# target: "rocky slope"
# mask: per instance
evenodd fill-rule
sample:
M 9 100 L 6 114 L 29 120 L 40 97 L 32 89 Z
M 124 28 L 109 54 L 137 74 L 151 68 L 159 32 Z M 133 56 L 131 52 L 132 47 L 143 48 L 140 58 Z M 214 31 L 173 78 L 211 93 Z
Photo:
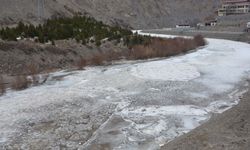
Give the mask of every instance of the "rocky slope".
M 121 0 L 51 0 L 45 1 L 44 12 L 44 18 L 47 18 L 60 15 L 63 16 L 73 16 L 76 12 L 80 12 L 83 14 L 88 14 L 98 19 L 110 24 L 117 24 L 138 29 L 145 28 L 157 28 L 171 26 L 181 23 L 195 23 L 214 15 L 217 8 L 219 4 L 219 0 L 156 0 L 158 1 L 152 0 L 125 0 L 127 1 Z M 37 0 L 10 0 L 0 0 L 0 25 L 12 25 L 21 20 L 26 22 L 37 23 L 39 22 L 38 15 L 38 5 Z

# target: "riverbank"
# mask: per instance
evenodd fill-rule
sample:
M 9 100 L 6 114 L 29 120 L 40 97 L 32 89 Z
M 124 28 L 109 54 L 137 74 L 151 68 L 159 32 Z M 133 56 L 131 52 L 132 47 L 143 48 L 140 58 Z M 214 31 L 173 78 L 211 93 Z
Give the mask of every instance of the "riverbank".
M 68 72 L 58 72 L 53 76 L 56 77 L 61 76 L 60 81 L 55 81 L 49 78 L 43 85 L 29 88 L 21 91 L 10 91 L 0 97 L 0 149 L 39 149 L 42 147 L 45 149 L 99 149 L 103 148 L 110 149 L 159 149 L 161 145 L 196 128 L 205 121 L 210 118 L 212 114 L 225 111 L 235 105 L 235 101 L 238 94 L 243 92 L 239 90 L 242 85 L 241 79 L 245 77 L 245 73 L 249 68 L 250 60 L 249 45 L 244 43 L 225 40 L 207 39 L 208 45 L 194 52 L 165 59 L 132 63 L 126 63 L 115 65 L 92 67 L 84 68 L 87 70 Z
M 0 57 L 2 58 L 0 61 L 0 95 L 4 94 L 7 88 L 18 90 L 22 90 L 28 87 L 46 82 L 49 73 L 58 70 L 81 70 L 88 66 L 98 66 L 109 65 L 116 61 L 123 60 L 136 60 L 156 58 L 163 58 L 183 54 L 202 46 L 206 45 L 206 41 L 203 37 L 198 35 L 191 39 L 179 38 L 162 38 L 142 36 L 134 34 L 136 35 L 131 36 L 131 42 L 128 46 L 122 42 L 118 43 L 115 41 L 105 41 L 102 45 L 98 46 L 90 42 L 88 45 L 83 45 L 74 40 L 61 40 L 55 41 L 54 45 L 38 43 L 30 41 L 0 41 Z M 40 75 L 44 75 L 46 75 L 41 78 Z
M 249 149 L 250 145 L 250 91 L 244 94 L 242 99 L 238 105 L 228 110 L 223 113 L 211 118 L 208 122 L 204 124 L 190 132 L 170 142 L 161 148 L 163 150 L 221 150 L 245 150 Z
M 197 34 L 201 35 L 206 38 L 223 39 L 231 40 L 235 41 L 239 41 L 243 42 L 250 43 L 250 33 L 242 32 L 221 31 L 204 30 L 188 29 L 180 29 L 172 28 L 169 28 L 165 29 L 159 29 L 145 30 L 141 31 L 145 33 L 160 34 L 170 35 L 181 36 L 190 36 L 197 35 Z
M 181 136 L 177 138 L 165 145 L 160 148 L 163 150 L 223 150 L 247 150 L 250 146 L 250 134 L 249 129 L 250 131 L 250 98 L 250 93 L 249 89 L 248 92 L 244 94 L 243 99 L 240 95 L 241 102 L 240 100 L 239 104 L 221 114 L 217 114 L 212 117 L 209 121 L 190 132 Z M 211 38 L 216 38 L 220 39 L 222 38 L 237 41 L 250 41 L 249 34 L 242 33 L 238 32 L 200 32 L 204 37 Z M 159 30 L 143 31 L 147 33 L 162 34 L 162 36 L 166 35 L 173 35 L 190 36 L 196 32 L 191 32 L 187 30 L 186 32 L 178 32 L 177 30 L 173 31 L 164 29 L 166 30 Z M 246 35 L 249 37 L 244 37 L 241 35 Z

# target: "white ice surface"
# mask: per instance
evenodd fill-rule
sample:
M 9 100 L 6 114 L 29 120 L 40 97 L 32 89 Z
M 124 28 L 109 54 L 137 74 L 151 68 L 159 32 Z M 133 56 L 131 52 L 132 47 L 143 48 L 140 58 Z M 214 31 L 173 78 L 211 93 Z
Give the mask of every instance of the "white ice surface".
M 152 80 L 158 80 L 177 81 L 187 81 L 193 79 L 194 79 L 200 76 L 200 74 L 195 67 L 192 66 L 185 63 L 174 63 L 170 61 L 162 60 L 164 61 L 154 61 L 141 64 L 137 65 L 136 66 L 132 68 L 132 74 L 137 77 Z
M 147 117 L 158 118 L 162 118 L 157 122 L 152 121 L 151 123 L 155 123 L 155 126 L 145 127 L 145 125 L 138 125 L 134 126 L 137 128 L 141 128 L 140 130 L 145 133 L 148 134 L 155 136 L 160 136 L 162 131 L 166 130 L 168 125 L 164 122 L 164 118 L 167 116 L 177 116 L 177 117 L 182 123 L 179 128 L 179 130 L 188 130 L 193 129 L 198 126 L 200 121 L 207 119 L 208 115 L 208 111 L 205 109 L 190 105 L 178 105 L 174 106 L 154 106 L 146 107 L 128 108 L 119 113 L 121 116 L 127 120 L 129 119 L 134 120 L 141 119 Z
M 168 59 L 136 63 L 131 63 L 107 67 L 100 67 L 88 68 L 83 71 L 78 71 L 66 77 L 61 81 L 56 81 L 50 80 L 44 85 L 17 92 L 11 91 L 0 98 L 0 144 L 8 139 L 8 137 L 16 130 L 12 128 L 18 120 L 29 119 L 33 115 L 23 112 L 24 109 L 37 108 L 54 103 L 62 103 L 66 101 L 70 102 L 82 98 L 92 98 L 98 100 L 98 105 L 105 103 L 113 103 L 118 104 L 119 108 L 116 114 L 122 116 L 126 121 L 131 122 L 131 126 L 123 129 L 126 133 L 131 130 L 139 135 L 127 134 L 129 142 L 138 141 L 142 138 L 138 135 L 153 136 L 157 144 L 161 145 L 177 136 L 189 131 L 201 124 L 201 121 L 208 119 L 212 112 L 220 113 L 238 103 L 234 96 L 243 91 L 236 91 L 231 95 L 227 95 L 223 99 L 211 96 L 218 95 L 232 91 L 238 88 L 238 84 L 246 77 L 250 67 L 250 45 L 245 43 L 223 40 L 211 39 L 207 39 L 208 45 L 195 52 L 182 56 L 172 57 Z M 163 105 L 146 105 L 134 106 L 131 102 L 133 95 L 140 94 L 147 94 L 148 91 L 145 91 L 144 87 L 149 81 L 152 85 L 162 83 L 169 84 L 169 80 L 174 89 L 167 92 L 175 92 L 175 89 L 179 89 L 191 96 L 185 99 L 185 105 L 175 104 L 175 97 L 172 98 L 171 105 L 167 106 Z M 199 106 L 189 105 L 196 98 L 207 99 L 208 106 L 200 102 Z M 153 93 L 159 93 L 166 88 L 164 86 L 155 88 L 153 86 L 149 91 Z M 182 88 L 189 84 L 196 86 L 200 86 L 206 90 L 200 92 L 200 87 L 193 87 L 194 90 Z M 51 77 L 69 74 L 66 72 L 53 73 Z M 154 120 L 138 123 L 135 120 L 147 120 L 148 117 Z M 151 36 L 170 37 L 166 35 L 153 35 Z M 160 100 L 168 101 L 170 99 L 165 99 L 161 96 Z M 178 97 L 183 95 L 175 95 Z M 118 146 L 122 149 L 122 145 Z

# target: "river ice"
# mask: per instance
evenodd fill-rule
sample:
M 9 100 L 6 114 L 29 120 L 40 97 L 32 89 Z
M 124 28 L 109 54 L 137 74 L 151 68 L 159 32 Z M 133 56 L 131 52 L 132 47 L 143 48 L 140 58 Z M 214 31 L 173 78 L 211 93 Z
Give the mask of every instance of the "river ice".
M 208 45 L 191 53 L 166 59 L 157 59 L 145 61 L 130 61 L 110 66 L 86 68 L 86 70 L 71 72 L 63 71 L 51 74 L 49 80 L 43 85 L 16 92 L 12 91 L 8 91 L 4 96 L 0 97 L 0 148 L 4 149 L 17 147 L 21 147 L 25 149 L 35 149 L 41 147 L 49 149 L 58 149 L 62 146 L 71 149 L 77 148 L 82 149 L 98 149 L 102 148 L 115 149 L 157 149 L 162 145 L 178 136 L 188 132 L 201 124 L 208 119 L 212 113 L 220 113 L 236 104 L 240 95 L 245 92 L 246 81 L 250 67 L 250 45 L 244 43 L 225 40 L 207 39 Z M 63 80 L 57 81 L 53 80 L 53 77 L 63 76 Z M 169 37 L 165 35 L 158 35 L 156 36 Z

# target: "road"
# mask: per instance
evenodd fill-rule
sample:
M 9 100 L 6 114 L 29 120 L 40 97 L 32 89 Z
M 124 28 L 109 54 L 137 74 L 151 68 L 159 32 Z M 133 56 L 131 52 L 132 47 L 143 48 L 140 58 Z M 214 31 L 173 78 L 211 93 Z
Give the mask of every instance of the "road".
M 193 36 L 198 35 L 198 34 L 203 36 L 207 38 L 224 39 L 230 40 L 237 41 L 247 42 L 250 43 L 250 34 L 245 32 L 238 32 L 224 31 L 202 30 L 198 30 L 193 28 L 187 29 L 186 29 L 168 28 L 164 29 L 162 29 L 146 30 L 143 32 L 158 34 L 178 35 L 181 36 Z
M 241 95 L 246 92 L 248 85 L 246 81 L 248 79 L 250 66 L 250 44 L 225 40 L 211 39 L 207 39 L 208 45 L 196 50 L 191 53 L 165 59 L 157 59 L 145 61 L 122 61 L 110 66 L 94 67 L 90 67 L 85 70 L 70 72 L 64 71 L 51 73 L 50 77 L 44 85 L 34 87 L 21 91 L 8 91 L 4 96 L 0 97 L 0 149 L 13 149 L 17 148 L 28 149 L 105 149 L 158 149 L 163 145 L 177 137 L 186 133 L 206 122 L 214 113 L 220 113 L 228 109 L 237 104 Z M 158 35 L 156 36 L 169 37 L 165 35 Z

